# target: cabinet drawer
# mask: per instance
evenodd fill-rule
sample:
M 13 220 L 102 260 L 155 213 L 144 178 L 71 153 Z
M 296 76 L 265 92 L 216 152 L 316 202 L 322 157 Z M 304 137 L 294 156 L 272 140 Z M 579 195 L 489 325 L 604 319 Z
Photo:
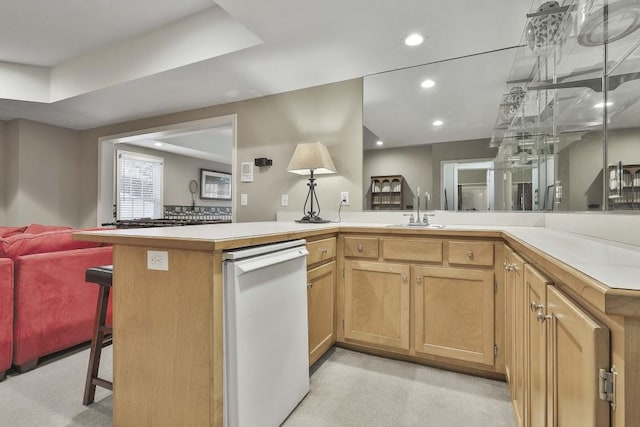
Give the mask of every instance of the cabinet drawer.
M 344 256 L 370 258 L 378 258 L 378 237 L 344 237 Z
M 307 249 L 309 253 L 307 257 L 307 265 L 315 264 L 316 263 L 331 259 L 336 255 L 336 238 L 328 238 L 307 243 Z
M 478 265 L 487 266 L 494 266 L 494 248 L 493 243 L 489 242 L 461 241 L 450 241 L 448 245 L 448 260 L 450 264 Z
M 420 239 L 386 238 L 382 240 L 382 252 L 384 260 L 397 260 L 406 261 L 429 262 L 441 263 L 443 259 L 443 240 Z

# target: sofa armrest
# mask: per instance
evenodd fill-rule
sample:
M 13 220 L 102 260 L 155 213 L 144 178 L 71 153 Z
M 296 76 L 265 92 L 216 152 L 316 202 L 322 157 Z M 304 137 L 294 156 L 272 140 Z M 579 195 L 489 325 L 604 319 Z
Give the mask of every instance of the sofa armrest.
M 0 379 L 2 379 L 4 373 L 11 365 L 13 345 L 13 261 L 6 258 L 0 258 Z
M 14 341 L 13 364 L 22 365 L 40 357 L 75 345 L 91 339 L 97 301 L 97 285 L 85 283 L 84 276 L 87 268 L 112 263 L 112 247 L 99 247 L 21 256 L 15 260 L 14 317 Z

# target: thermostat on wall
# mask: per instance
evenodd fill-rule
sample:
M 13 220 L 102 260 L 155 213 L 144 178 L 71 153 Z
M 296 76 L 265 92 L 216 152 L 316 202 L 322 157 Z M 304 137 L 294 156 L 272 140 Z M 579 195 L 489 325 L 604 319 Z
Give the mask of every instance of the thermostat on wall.
M 251 162 L 242 162 L 241 165 L 241 182 L 253 182 L 253 163 Z

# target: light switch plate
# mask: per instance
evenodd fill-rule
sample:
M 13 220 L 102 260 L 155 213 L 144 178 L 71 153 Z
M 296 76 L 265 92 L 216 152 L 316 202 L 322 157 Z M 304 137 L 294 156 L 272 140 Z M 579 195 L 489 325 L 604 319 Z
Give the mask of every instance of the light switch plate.
M 147 251 L 147 266 L 149 270 L 154 270 L 167 271 L 169 270 L 168 259 L 168 251 Z
M 248 204 L 248 195 L 243 193 L 243 194 L 239 195 L 241 196 L 241 206 L 247 206 Z

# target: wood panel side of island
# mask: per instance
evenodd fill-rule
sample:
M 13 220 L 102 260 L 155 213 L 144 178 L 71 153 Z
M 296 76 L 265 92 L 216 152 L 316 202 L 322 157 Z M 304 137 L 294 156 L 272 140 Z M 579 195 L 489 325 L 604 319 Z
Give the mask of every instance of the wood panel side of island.
M 185 425 L 196 426 L 222 426 L 222 348 L 222 325 L 223 317 L 221 257 L 213 252 L 181 249 L 163 249 L 135 246 L 115 245 L 113 258 L 114 266 L 114 377 L 113 426 L 138 426 L 142 425 L 165 426 Z M 159 250 L 168 252 L 168 271 L 147 269 L 147 250 Z

